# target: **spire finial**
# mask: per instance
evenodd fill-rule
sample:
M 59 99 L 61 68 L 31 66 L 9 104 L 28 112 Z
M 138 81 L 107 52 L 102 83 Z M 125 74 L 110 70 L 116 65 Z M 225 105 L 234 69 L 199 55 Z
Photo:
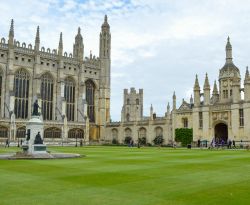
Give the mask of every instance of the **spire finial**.
M 62 32 L 60 33 L 60 37 L 58 49 L 58 55 L 61 56 L 62 56 L 63 52 L 63 45 Z
M 232 44 L 231 46 L 229 35 L 227 39 L 226 50 L 226 63 L 232 63 Z
M 11 24 L 9 34 L 9 36 L 14 37 L 14 21 L 15 20 L 11 19 Z
M 204 85 L 204 89 L 205 89 L 209 88 L 210 90 L 210 86 L 208 78 L 208 74 L 206 72 L 206 75 Z
M 39 26 L 37 26 L 36 37 L 35 41 L 36 43 L 40 43 L 40 33 Z
M 198 79 L 198 75 L 196 74 L 195 82 L 194 86 L 194 90 L 200 90 L 199 82 Z
M 108 19 L 106 13 L 104 17 L 104 22 L 107 23 Z
M 247 79 L 249 77 L 249 73 L 248 66 L 246 66 L 246 68 L 245 79 Z
M 215 79 L 214 84 L 213 91 L 213 95 L 218 95 L 218 91 L 216 81 Z
M 79 26 L 78 28 L 78 34 L 82 33 L 81 32 L 81 28 Z

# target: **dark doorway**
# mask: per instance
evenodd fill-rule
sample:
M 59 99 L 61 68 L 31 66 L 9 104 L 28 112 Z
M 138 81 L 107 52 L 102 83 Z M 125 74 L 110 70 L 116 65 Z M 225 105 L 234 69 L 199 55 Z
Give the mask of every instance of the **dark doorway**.
M 228 129 L 227 125 L 223 123 L 220 123 L 216 125 L 214 129 L 215 137 L 216 142 L 222 143 L 221 142 L 223 139 L 225 143 L 227 142 L 228 138 Z

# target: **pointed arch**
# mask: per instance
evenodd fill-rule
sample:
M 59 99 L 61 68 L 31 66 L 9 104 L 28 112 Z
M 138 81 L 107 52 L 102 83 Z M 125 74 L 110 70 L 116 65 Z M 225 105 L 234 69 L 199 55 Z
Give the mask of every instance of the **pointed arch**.
M 86 90 L 86 99 L 88 107 L 87 111 L 89 119 L 90 119 L 90 122 L 95 122 L 95 91 L 96 87 L 93 81 L 89 79 L 85 82 Z
M 68 132 L 68 138 L 79 138 L 83 139 L 84 137 L 84 130 L 77 128 L 72 128 L 74 129 L 70 129 Z
M 19 138 L 23 138 L 23 140 L 26 136 L 25 137 L 26 132 L 26 128 L 24 125 L 23 127 L 19 127 L 16 131 L 16 137 Z
M 30 80 L 30 76 L 27 70 L 23 68 L 21 68 L 15 72 L 14 81 L 14 89 L 15 99 L 14 112 L 17 118 L 27 119 L 28 115 L 29 99 L 29 92 Z
M 62 135 L 61 129 L 60 129 L 56 127 L 51 127 L 44 130 L 44 138 L 61 138 L 61 133 Z
M 75 113 L 75 81 L 71 77 L 67 77 L 65 80 L 65 84 L 64 95 L 66 102 L 66 112 L 67 120 L 70 121 L 74 121 Z
M 54 80 L 52 75 L 48 72 L 41 75 L 41 83 L 40 90 L 42 103 L 41 107 L 42 115 L 44 120 L 52 120 L 53 110 L 53 98 Z
M 8 128 L 4 126 L 0 126 L 0 138 L 8 138 Z

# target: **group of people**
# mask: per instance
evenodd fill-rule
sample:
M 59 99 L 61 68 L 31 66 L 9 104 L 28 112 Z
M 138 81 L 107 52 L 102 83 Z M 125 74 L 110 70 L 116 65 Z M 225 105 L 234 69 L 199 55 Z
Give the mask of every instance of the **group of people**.
M 214 138 L 213 139 L 210 144 L 210 148 L 217 148 L 222 147 L 222 148 L 226 146 L 227 146 L 228 149 L 235 148 L 236 148 L 236 144 L 235 140 L 228 139 L 226 142 L 224 139 Z M 243 143 L 241 139 L 240 144 L 240 148 L 243 148 Z

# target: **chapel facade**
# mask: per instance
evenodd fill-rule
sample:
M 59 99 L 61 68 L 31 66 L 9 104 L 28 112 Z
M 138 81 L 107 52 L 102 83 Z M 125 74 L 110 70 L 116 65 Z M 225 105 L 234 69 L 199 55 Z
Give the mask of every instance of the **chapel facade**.
M 25 43 L 21 43 L 14 37 L 14 22 L 12 19 L 8 37 L 8 39 L 2 38 L 0 42 L 0 139 L 4 139 L 9 138 L 12 142 L 25 137 L 26 123 L 31 117 L 33 110 L 33 103 L 38 100 L 41 116 L 44 122 L 44 140 L 48 142 L 64 141 L 69 142 L 78 138 L 84 140 L 87 144 L 89 140 L 98 141 L 105 133 L 105 124 L 110 121 L 110 92 L 111 36 L 107 16 L 105 15 L 99 38 L 99 58 L 91 54 L 84 58 L 84 46 L 83 37 L 79 26 L 73 46 L 73 54 L 64 52 L 63 45 L 63 37 L 61 32 L 57 49 L 53 49 L 41 47 L 40 42 L 40 29 L 37 27 L 34 46 Z

